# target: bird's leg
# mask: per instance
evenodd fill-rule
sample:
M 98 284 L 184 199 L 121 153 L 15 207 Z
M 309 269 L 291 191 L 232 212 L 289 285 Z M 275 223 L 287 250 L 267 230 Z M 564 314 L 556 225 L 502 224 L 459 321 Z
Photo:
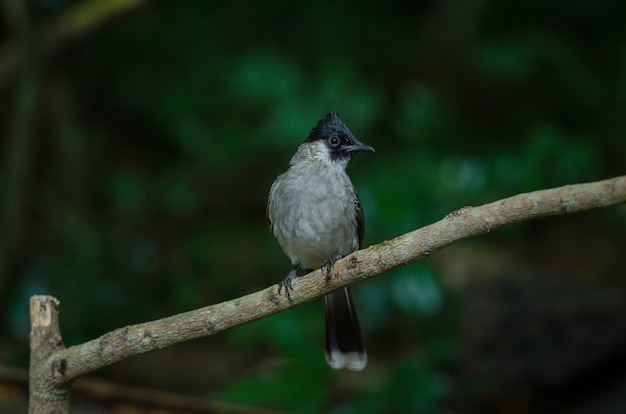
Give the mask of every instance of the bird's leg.
M 345 256 L 339 255 L 335 256 L 335 257 L 325 260 L 322 265 L 321 268 L 324 272 L 327 281 L 331 278 L 331 272 L 333 267 L 336 262 L 344 257 Z
M 292 281 L 297 277 L 297 273 L 300 269 L 300 265 L 298 264 L 293 267 L 293 268 L 289 273 L 278 285 L 278 293 L 280 294 L 281 290 L 284 288 L 287 297 L 289 301 L 293 301 L 290 296 L 290 291 L 292 288 Z

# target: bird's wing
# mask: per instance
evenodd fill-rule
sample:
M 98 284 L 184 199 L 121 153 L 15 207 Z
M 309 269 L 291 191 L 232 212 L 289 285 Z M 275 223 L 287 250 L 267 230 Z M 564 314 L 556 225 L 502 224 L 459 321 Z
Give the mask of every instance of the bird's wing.
M 354 200 L 355 206 L 355 215 L 356 219 L 357 231 L 359 243 L 359 249 L 361 248 L 364 235 L 364 214 L 361 203 L 356 190 L 353 191 L 355 196 Z
M 270 191 L 266 208 L 266 217 L 268 224 L 271 230 L 272 223 L 271 210 L 271 205 L 273 197 L 275 192 L 275 188 L 277 187 L 277 179 L 272 185 Z
M 270 205 L 272 202 L 272 197 L 269 197 L 267 200 L 267 206 L 265 209 L 265 216 L 267 219 L 267 223 L 272 229 L 272 215 L 270 212 Z
M 276 181 L 274 183 L 270 189 L 270 195 L 267 199 L 267 205 L 265 208 L 265 218 L 267 218 L 267 223 L 272 229 L 272 214 L 270 211 L 270 207 L 272 203 L 272 194 L 274 191 L 274 186 L 276 185 Z

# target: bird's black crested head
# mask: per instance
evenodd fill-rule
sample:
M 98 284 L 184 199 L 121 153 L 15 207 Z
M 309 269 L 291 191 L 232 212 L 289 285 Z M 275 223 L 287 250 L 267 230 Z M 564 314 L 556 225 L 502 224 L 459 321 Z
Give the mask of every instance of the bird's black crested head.
M 335 136 L 355 139 L 347 127 L 335 112 L 329 112 L 323 119 L 319 120 L 316 126 L 311 131 L 305 142 L 312 142 L 318 140 L 325 140 L 334 135 Z
M 325 143 L 326 148 L 328 148 L 331 159 L 348 159 L 357 152 L 367 151 L 374 152 L 373 148 L 363 144 L 356 140 L 356 139 L 347 127 L 335 112 L 330 112 L 322 119 L 318 123 L 311 131 L 304 143 L 312 143 L 317 141 L 321 141 Z

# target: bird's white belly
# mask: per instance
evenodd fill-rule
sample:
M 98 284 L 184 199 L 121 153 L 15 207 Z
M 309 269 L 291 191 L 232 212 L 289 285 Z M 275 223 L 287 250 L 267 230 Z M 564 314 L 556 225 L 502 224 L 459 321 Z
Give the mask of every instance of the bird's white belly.
M 356 233 L 356 228 L 354 214 L 343 204 L 335 202 L 330 198 L 320 202 L 297 206 L 293 206 L 287 214 L 287 219 L 275 226 L 277 238 L 283 250 L 290 258 L 293 264 L 300 264 L 302 268 L 311 269 L 320 267 L 324 260 L 330 259 L 338 255 L 347 255 L 358 248 L 358 237 Z
M 339 255 L 344 256 L 358 249 L 359 245 L 358 230 L 356 215 L 356 196 L 351 181 L 343 169 L 331 168 L 316 161 L 293 165 L 287 172 L 279 177 L 271 189 L 271 199 L 268 212 L 272 223 L 272 230 L 283 250 L 294 266 L 299 264 L 303 269 L 314 269 L 320 267 L 325 260 L 334 258 Z

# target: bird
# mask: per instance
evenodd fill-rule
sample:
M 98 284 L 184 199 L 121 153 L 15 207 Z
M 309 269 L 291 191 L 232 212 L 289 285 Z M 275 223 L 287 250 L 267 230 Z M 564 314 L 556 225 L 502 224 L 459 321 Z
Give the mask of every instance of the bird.
M 327 279 L 332 267 L 336 261 L 361 248 L 364 232 L 364 214 L 357 192 L 346 171 L 346 167 L 354 155 L 360 152 L 375 152 L 374 148 L 358 141 L 335 112 L 331 112 L 318 122 L 290 160 L 288 169 L 277 177 L 270 189 L 267 207 L 267 217 L 271 230 L 283 251 L 289 258 L 293 267 L 289 273 L 278 285 L 278 294 L 284 289 L 286 297 L 291 301 L 292 281 L 298 276 L 320 268 L 325 269 Z M 325 355 L 327 361 L 333 369 L 363 370 L 367 363 L 367 355 L 363 342 L 359 324 L 350 289 L 345 287 L 326 295 L 323 300 L 326 326 Z

